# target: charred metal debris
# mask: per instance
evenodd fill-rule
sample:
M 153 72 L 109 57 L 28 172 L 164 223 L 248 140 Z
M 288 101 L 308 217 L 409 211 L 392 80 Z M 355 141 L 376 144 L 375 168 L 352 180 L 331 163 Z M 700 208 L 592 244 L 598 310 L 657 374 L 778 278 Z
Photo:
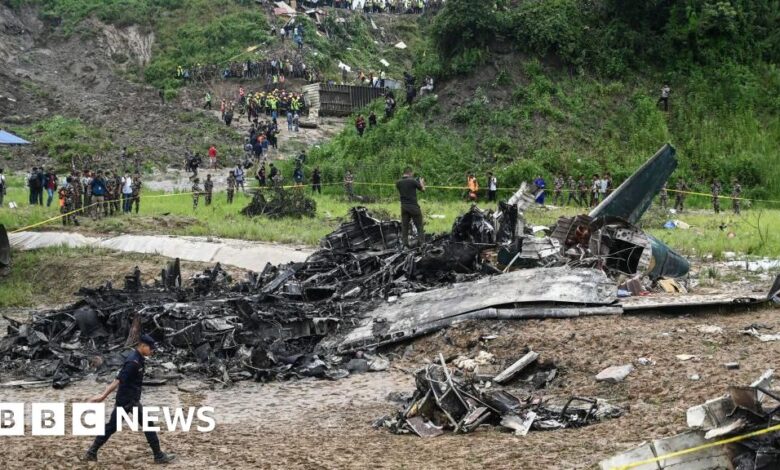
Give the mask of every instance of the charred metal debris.
M 518 360 L 502 371 L 497 371 L 489 365 L 490 354 L 482 352 L 476 359 L 456 358 L 453 362 L 457 367 L 449 367 L 440 353 L 437 364 L 430 364 L 414 373 L 416 389 L 410 399 L 404 400 L 403 408 L 394 415 L 385 416 L 373 422 L 376 428 L 384 427 L 397 434 L 415 434 L 423 438 L 440 436 L 447 431 L 458 433 L 468 433 L 482 426 L 497 426 L 512 431 L 519 436 L 524 436 L 531 430 L 552 430 L 571 427 L 580 427 L 606 419 L 619 417 L 623 410 L 600 399 L 573 396 L 565 400 L 550 400 L 543 398 L 544 390 L 558 376 L 554 363 L 540 361 L 538 352 L 527 350 Z
M 605 470 L 621 468 L 634 462 L 658 460 L 641 466 L 641 468 L 673 469 L 681 468 L 701 470 L 733 469 L 738 470 L 766 470 L 780 468 L 780 430 L 772 432 L 770 428 L 780 425 L 780 391 L 772 387 L 773 370 L 769 369 L 749 386 L 729 386 L 726 394 L 688 409 L 686 414 L 689 430 L 683 433 L 650 441 L 600 462 L 600 468 Z M 730 440 L 722 445 L 712 445 L 723 440 Z
M 36 314 L 25 324 L 9 319 L 8 335 L 0 339 L 0 370 L 13 371 L 60 386 L 89 373 L 109 373 L 117 368 L 140 331 L 150 334 L 165 346 L 149 365 L 161 380 L 183 374 L 199 374 L 223 382 L 253 378 L 259 380 L 307 376 L 338 378 L 358 369 L 378 369 L 385 362 L 381 357 L 363 358 L 365 351 L 441 329 L 463 319 L 551 318 L 621 314 L 624 307 L 618 302 L 618 283 L 643 288 L 639 279 L 683 276 L 688 270 L 687 261 L 634 225 L 676 165 L 674 150 L 667 145 L 588 215 L 562 219 L 553 228 L 528 227 L 523 216 L 539 188 L 523 186 L 494 213 L 474 207 L 454 222 L 451 233 L 427 238 L 422 247 L 402 248 L 400 222 L 374 219 L 363 206 L 351 209 L 350 220 L 322 239 L 320 248 L 304 262 L 270 266 L 235 283 L 219 265 L 194 277 L 185 288 L 178 259 L 167 264 L 154 285 L 144 285 L 137 269 L 128 275 L 121 290 L 108 284 L 95 289 L 81 288 L 81 300 L 67 308 Z M 252 202 L 264 207 L 258 195 Z
M 384 358 L 367 354 L 334 355 L 339 336 L 355 327 L 360 317 L 386 298 L 481 277 L 475 262 L 477 251 L 454 270 L 440 267 L 435 261 L 449 251 L 449 237 L 440 237 L 424 247 L 400 249 L 400 222 L 376 220 L 363 208 L 353 208 L 350 220 L 321 241 L 322 247 L 304 262 L 276 266 L 268 265 L 261 273 L 249 273 L 246 278 L 235 283 L 219 264 L 193 277 L 184 287 L 178 259 L 167 264 L 153 285 L 143 285 L 138 268 L 127 275 L 121 289 L 109 284 L 96 288 L 83 288 L 78 292 L 82 299 L 67 308 L 34 314 L 30 321 L 22 323 L 8 318 L 8 334 L 0 340 L 1 369 L 60 387 L 88 373 L 109 373 L 117 369 L 140 331 L 153 335 L 164 347 L 150 362 L 152 380 L 163 380 L 184 374 L 203 375 L 222 382 L 254 378 L 258 380 L 310 376 L 340 379 L 353 371 L 374 370 L 387 368 Z

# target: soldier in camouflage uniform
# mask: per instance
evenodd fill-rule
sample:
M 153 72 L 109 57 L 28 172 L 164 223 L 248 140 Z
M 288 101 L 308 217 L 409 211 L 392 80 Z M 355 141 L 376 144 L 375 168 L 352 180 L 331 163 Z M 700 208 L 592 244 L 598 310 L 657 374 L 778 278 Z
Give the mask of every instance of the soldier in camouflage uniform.
M 198 206 L 199 200 L 200 195 L 202 191 L 199 184 L 199 178 L 195 177 L 194 179 L 193 177 L 192 193 L 193 199 L 193 209 L 196 210 Z
M 112 206 L 113 204 L 112 211 L 119 214 L 121 210 L 121 192 L 122 184 L 121 177 L 119 172 L 114 172 L 113 183 Z
M 114 214 L 114 207 L 113 200 L 115 192 L 116 187 L 115 180 L 111 171 L 107 170 L 105 177 L 106 188 L 105 203 L 105 209 L 104 214 L 107 216 Z
M 733 210 L 735 214 L 739 215 L 741 211 L 740 203 L 741 203 L 740 199 L 742 190 L 741 186 L 738 182 L 736 178 L 732 178 L 732 191 L 731 193 Z
M 131 198 L 131 212 L 133 204 L 135 205 L 135 212 L 138 213 L 140 204 L 140 192 L 142 185 L 142 181 L 141 176 L 137 171 L 133 177 Z
M 76 208 L 77 195 L 78 193 L 76 187 L 79 183 L 78 178 L 70 177 L 66 177 L 66 185 L 60 189 L 60 196 L 63 200 L 63 204 L 61 208 L 61 213 L 65 214 L 63 218 L 63 225 L 73 224 L 78 227 L 79 223 L 76 214 L 77 206 Z
M 579 202 L 580 206 L 588 206 L 588 198 L 590 186 L 588 184 L 584 176 L 580 176 L 578 180 L 579 198 Z
M 79 181 L 80 186 L 82 190 L 83 196 L 83 205 L 85 209 L 89 208 L 86 213 L 92 213 L 94 209 L 90 207 L 92 203 L 92 182 L 93 176 L 89 170 L 85 170 L 82 175 Z
M 84 206 L 83 197 L 83 193 L 82 188 L 80 182 L 81 178 L 79 172 L 73 172 L 71 178 L 71 184 L 74 193 L 73 210 L 81 210 Z
M 719 196 L 722 189 L 721 184 L 717 178 L 712 180 L 711 189 L 712 201 L 713 209 L 716 214 L 720 213 L 720 205 Z
M 660 204 L 662 209 L 666 210 L 668 205 L 668 194 L 667 185 L 665 182 L 661 189 L 659 194 Z
M 552 201 L 553 205 L 560 205 L 563 203 L 563 199 L 562 190 L 565 184 L 563 176 L 559 174 L 555 176 L 553 184 L 554 185 L 554 189 Z
M 227 200 L 228 204 L 232 204 L 235 190 L 236 186 L 236 180 L 235 176 L 234 171 L 231 170 L 227 179 Z
M 568 194 L 566 205 L 569 205 L 573 200 L 576 205 L 580 205 L 577 195 L 578 187 L 576 182 L 573 176 L 569 176 L 567 180 Z
M 207 206 L 211 205 L 213 189 L 213 181 L 210 174 L 207 174 L 206 180 L 204 182 L 204 187 L 205 195 L 204 193 L 205 205 Z
M 687 183 L 682 179 L 678 179 L 675 186 L 675 210 L 682 212 L 684 208 L 684 204 L 686 196 L 685 191 L 689 190 Z

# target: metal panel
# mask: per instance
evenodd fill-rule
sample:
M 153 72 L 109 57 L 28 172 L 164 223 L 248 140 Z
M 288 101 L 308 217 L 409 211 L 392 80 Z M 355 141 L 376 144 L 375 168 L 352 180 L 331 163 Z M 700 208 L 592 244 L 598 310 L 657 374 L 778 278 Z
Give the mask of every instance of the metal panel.
M 319 88 L 319 94 L 320 114 L 325 115 L 336 115 L 345 116 L 351 114 L 355 111 L 368 105 L 374 100 L 383 96 L 384 89 L 362 86 L 340 85 L 334 85 L 322 84 Z
M 595 208 L 590 212 L 589 216 L 595 218 L 609 216 L 619 217 L 635 225 L 676 168 L 678 163 L 675 154 L 675 150 L 670 144 L 665 144 L 662 148 Z
M 430 327 L 441 328 L 465 317 L 472 312 L 499 306 L 511 306 L 522 303 L 532 304 L 556 303 L 586 305 L 608 305 L 616 301 L 616 286 L 602 271 L 582 268 L 555 267 L 520 270 L 471 282 L 458 283 L 451 286 L 402 297 L 394 302 L 384 304 L 370 314 L 360 326 L 347 335 L 340 347 L 346 349 L 365 344 L 388 343 L 432 331 Z

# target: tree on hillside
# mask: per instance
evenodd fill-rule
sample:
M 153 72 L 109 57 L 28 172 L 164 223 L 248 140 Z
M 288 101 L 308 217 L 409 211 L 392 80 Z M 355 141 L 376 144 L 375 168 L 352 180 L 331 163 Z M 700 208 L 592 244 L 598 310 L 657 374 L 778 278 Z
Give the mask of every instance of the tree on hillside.
M 494 38 L 498 32 L 502 30 L 498 13 L 499 5 L 496 1 L 468 0 L 448 0 L 439 14 L 435 17 L 432 27 L 432 34 L 433 40 L 442 58 L 447 61 L 470 49 L 479 49 L 487 47 Z

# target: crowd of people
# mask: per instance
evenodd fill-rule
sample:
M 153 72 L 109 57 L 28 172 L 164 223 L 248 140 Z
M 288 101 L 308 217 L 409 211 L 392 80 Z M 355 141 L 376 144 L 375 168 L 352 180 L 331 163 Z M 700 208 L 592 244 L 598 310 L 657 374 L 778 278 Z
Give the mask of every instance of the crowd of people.
M 421 14 L 430 11 L 435 11 L 442 7 L 446 0 L 303 0 L 303 6 L 310 8 L 315 8 L 324 6 L 344 9 L 359 10 L 365 13 L 417 14 Z
M 596 206 L 610 195 L 617 186 L 610 173 L 606 172 L 602 175 L 594 174 L 589 178 L 583 175 L 576 176 L 572 175 L 556 174 L 553 178 L 553 182 L 550 200 L 551 206 L 574 206 L 586 208 L 591 208 Z M 478 178 L 472 173 L 466 174 L 465 199 L 472 202 L 478 202 L 481 197 L 486 196 L 488 202 L 493 202 L 497 200 L 498 180 L 492 172 L 487 172 L 484 182 L 486 186 L 481 186 Z M 677 178 L 673 190 L 669 190 L 665 183 L 658 196 L 658 201 L 661 208 L 665 210 L 671 208 L 678 212 L 684 211 L 686 197 L 693 192 L 684 178 Z M 742 187 L 736 178 L 732 178 L 730 196 L 725 196 L 722 184 L 717 178 L 711 181 L 710 188 L 712 209 L 716 213 L 721 213 L 721 199 L 727 198 L 731 200 L 731 205 L 733 212 L 738 215 L 741 211 Z M 536 200 L 539 204 L 545 204 L 548 197 L 547 182 L 540 174 L 533 181 L 532 192 L 537 195 Z M 674 206 L 669 205 L 669 192 L 674 193 Z M 349 173 L 349 178 L 353 180 L 353 176 Z
M 79 225 L 78 215 L 86 215 L 95 220 L 121 213 L 130 213 L 134 206 L 136 214 L 139 212 L 142 178 L 138 172 L 132 175 L 127 171 L 122 175 L 119 171 L 85 169 L 81 171 L 74 171 L 62 178 L 58 177 L 52 168 L 34 167 L 27 177 L 27 184 L 29 191 L 29 204 L 34 205 L 44 205 L 44 194 L 46 194 L 46 206 L 50 207 L 56 196 L 64 225 Z
M 285 55 L 266 58 L 252 58 L 240 61 L 232 60 L 223 64 L 205 64 L 177 65 L 174 77 L 185 82 L 194 81 L 210 81 L 220 79 L 258 79 L 265 78 L 267 88 L 278 82 L 283 83 L 286 78 L 293 78 L 304 79 L 311 83 L 318 82 L 321 78 L 319 72 L 305 63 L 302 53 L 304 41 L 304 31 L 301 26 L 288 23 L 278 29 L 273 25 L 270 32 L 273 37 L 278 35 L 282 42 L 289 37 L 297 47 L 292 56 Z
M 302 114 L 306 111 L 306 104 L 304 98 L 301 94 L 288 91 L 284 89 L 275 88 L 270 91 L 248 91 L 241 85 L 235 96 L 221 99 L 219 107 L 221 118 L 227 126 L 231 126 L 234 120 L 246 117 L 247 121 L 252 123 L 255 128 L 272 123 L 278 127 L 278 119 L 283 115 L 287 121 L 288 130 L 297 132 Z M 204 102 L 204 108 L 209 109 L 213 107 L 211 94 L 207 93 Z M 268 136 L 274 143 L 276 139 Z

